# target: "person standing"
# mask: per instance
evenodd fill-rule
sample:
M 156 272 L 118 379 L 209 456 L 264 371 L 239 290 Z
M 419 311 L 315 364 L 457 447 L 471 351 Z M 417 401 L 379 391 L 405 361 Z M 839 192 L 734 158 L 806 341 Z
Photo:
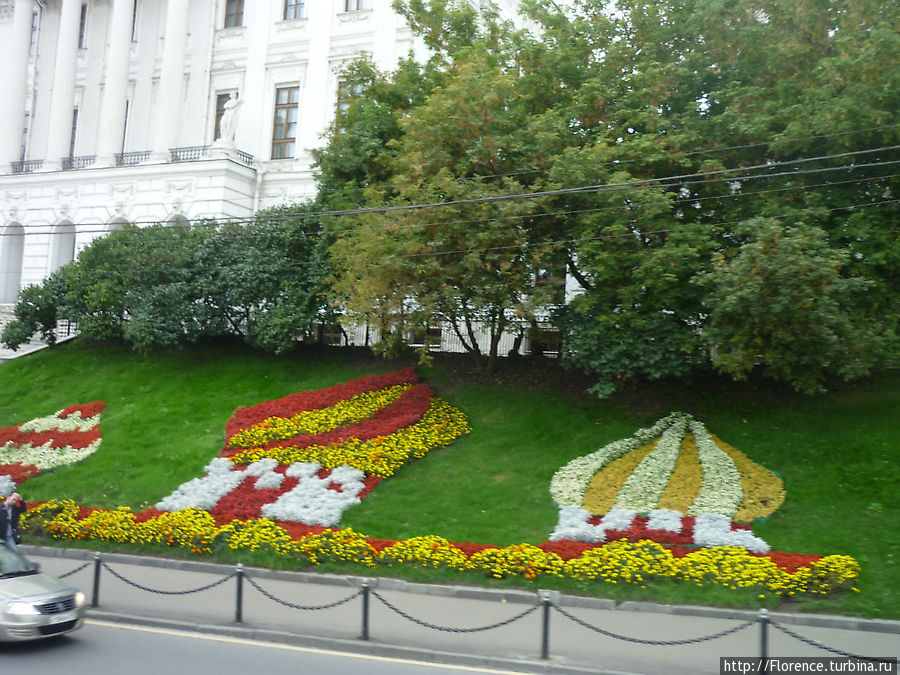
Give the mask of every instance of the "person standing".
M 25 502 L 18 493 L 13 493 L 0 504 L 0 539 L 6 546 L 12 550 L 17 550 L 17 545 L 21 540 L 19 529 L 19 519 L 21 514 L 27 510 L 27 506 Z

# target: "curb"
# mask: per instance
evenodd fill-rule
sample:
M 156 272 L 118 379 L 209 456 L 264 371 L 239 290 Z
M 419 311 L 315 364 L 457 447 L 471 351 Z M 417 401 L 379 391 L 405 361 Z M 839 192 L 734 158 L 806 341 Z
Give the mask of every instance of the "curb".
M 611 599 L 565 595 L 555 591 L 533 591 L 419 583 L 384 577 L 367 577 L 363 575 L 339 575 L 311 572 L 276 570 L 246 566 L 243 570 L 258 578 L 359 588 L 364 581 L 372 588 L 427 595 L 523 604 L 533 604 L 541 598 L 540 593 L 548 594 L 560 606 L 591 609 L 614 610 L 747 621 L 759 619 L 759 611 L 686 605 L 668 605 L 649 602 L 627 601 L 617 604 Z M 769 611 L 769 620 L 790 625 L 852 630 L 900 635 L 900 620 L 870 619 L 837 615 Z M 234 572 L 234 566 L 215 563 L 118 553 L 104 553 L 101 558 L 106 562 L 226 575 Z M 22 545 L 20 549 L 28 555 L 79 560 L 93 560 L 98 553 L 85 549 Z

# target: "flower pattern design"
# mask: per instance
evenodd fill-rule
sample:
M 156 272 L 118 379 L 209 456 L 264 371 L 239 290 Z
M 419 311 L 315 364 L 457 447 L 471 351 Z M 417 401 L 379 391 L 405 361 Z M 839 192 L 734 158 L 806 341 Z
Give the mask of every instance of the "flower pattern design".
M 99 448 L 102 438 L 99 423 L 105 404 L 101 400 L 89 404 L 69 406 L 47 417 L 36 418 L 19 425 L 0 429 L 0 496 L 7 496 L 26 480 L 48 469 L 77 463 L 92 454 Z

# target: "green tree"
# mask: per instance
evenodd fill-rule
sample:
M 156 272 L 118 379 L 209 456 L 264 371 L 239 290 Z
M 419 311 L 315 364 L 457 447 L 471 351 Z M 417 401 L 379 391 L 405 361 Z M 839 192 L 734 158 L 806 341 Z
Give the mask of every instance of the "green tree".
M 323 282 L 328 274 L 327 241 L 312 207 L 287 207 L 263 211 L 249 224 L 198 223 L 193 226 L 155 226 L 140 228 L 130 226 L 93 241 L 76 259 L 41 284 L 23 291 L 16 306 L 16 319 L 5 328 L 2 339 L 9 347 L 19 346 L 39 330 L 47 338 L 59 318 L 78 322 L 80 336 L 100 341 L 122 340 L 141 351 L 182 346 L 208 337 L 237 336 L 268 351 L 283 352 L 299 341 L 314 335 L 317 322 L 327 320 L 331 312 Z
M 775 219 L 754 219 L 745 225 L 747 241 L 728 257 L 717 254 L 713 271 L 697 277 L 711 288 L 708 300 L 710 315 L 704 330 L 704 338 L 713 348 L 717 368 L 740 379 L 759 365 L 769 377 L 793 383 L 798 390 L 810 393 L 823 391 L 828 376 L 836 375 L 849 379 L 868 373 L 874 364 L 877 351 L 871 343 L 877 339 L 864 323 L 859 321 L 858 296 L 869 288 L 865 280 L 841 277 L 841 271 L 847 261 L 847 252 L 829 247 L 826 234 L 822 229 L 797 220 L 787 227 Z

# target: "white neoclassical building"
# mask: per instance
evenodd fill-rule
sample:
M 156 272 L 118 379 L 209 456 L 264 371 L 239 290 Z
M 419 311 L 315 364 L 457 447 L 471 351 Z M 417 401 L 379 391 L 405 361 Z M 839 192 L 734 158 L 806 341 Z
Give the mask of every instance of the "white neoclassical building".
M 9 319 L 20 289 L 39 282 L 76 257 L 85 245 L 128 222 L 139 224 L 184 222 L 202 219 L 248 218 L 261 208 L 304 201 L 314 196 L 311 148 L 320 147 L 329 124 L 350 93 L 340 78 L 347 63 L 365 53 L 381 70 L 390 70 L 408 53 L 424 59 L 428 51 L 388 0 L 0 0 L 0 328 Z M 506 19 L 517 19 L 518 0 L 466 0 L 476 7 L 492 6 Z
M 261 208 L 306 200 L 314 194 L 310 149 L 318 146 L 345 93 L 340 74 L 348 61 L 365 52 L 380 69 L 389 70 L 410 51 L 422 57 L 426 51 L 388 0 L 0 0 L 0 297 L 0 309 L 15 302 L 19 289 L 39 282 L 73 258 L 85 244 L 126 222 L 150 223 L 209 218 L 248 217 Z M 491 3 L 512 17 L 517 1 Z

